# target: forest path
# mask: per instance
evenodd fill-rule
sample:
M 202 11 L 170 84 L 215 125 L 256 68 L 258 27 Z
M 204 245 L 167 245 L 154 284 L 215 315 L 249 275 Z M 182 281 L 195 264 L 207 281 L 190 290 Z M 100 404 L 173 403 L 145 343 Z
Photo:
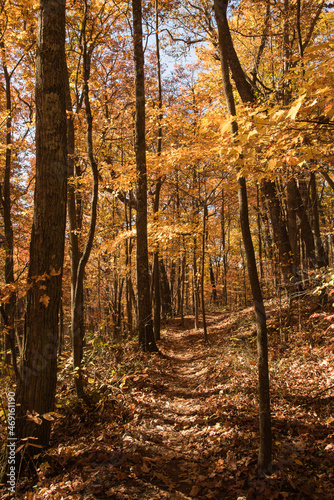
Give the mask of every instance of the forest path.
M 73 389 L 73 381 L 65 363 L 60 373 L 61 384 L 57 399 L 61 414 L 66 417 L 55 422 L 52 447 L 43 455 L 37 482 L 22 480 L 22 490 L 29 491 L 29 497 L 24 492 L 16 497 L 25 500 L 152 500 L 164 499 L 177 500 L 205 499 L 222 500 L 302 500 L 327 500 L 334 497 L 334 433 L 333 403 L 334 393 L 334 334 L 319 314 L 310 321 L 313 308 L 309 300 L 292 315 L 294 330 L 289 326 L 290 343 L 283 345 L 278 334 L 280 322 L 274 303 L 267 305 L 269 327 L 274 474 L 269 477 L 260 477 L 256 471 L 258 441 L 259 443 L 256 339 L 254 335 L 254 315 L 251 307 L 231 314 L 220 312 L 208 314 L 209 343 L 205 344 L 202 330 L 194 331 L 194 318 L 186 318 L 184 327 L 180 325 L 180 319 L 170 320 L 162 332 L 158 355 L 139 352 L 137 339 L 129 340 L 124 347 L 111 343 L 107 349 L 97 346 L 89 367 L 91 394 L 97 402 L 89 408 L 76 398 Z M 8 500 L 10 496 L 0 485 L 0 497 Z
M 145 490 L 139 498 L 164 498 L 177 499 L 200 498 L 227 498 L 226 487 L 218 477 L 222 467 L 221 452 L 227 457 L 227 464 L 231 457 L 221 447 L 222 426 L 217 420 L 217 416 L 210 406 L 210 399 L 221 391 L 221 383 L 208 384 L 208 380 L 213 356 L 217 355 L 209 344 L 205 344 L 202 331 L 186 330 L 176 323 L 175 327 L 163 332 L 159 346 L 163 355 L 162 359 L 157 356 L 156 371 L 156 379 L 149 383 L 144 398 L 142 393 L 132 395 L 136 402 L 135 418 L 127 428 L 126 433 L 123 437 L 124 448 L 129 459 L 135 462 L 132 471 L 138 479 L 146 485 Z M 237 464 L 232 459 L 230 464 L 234 470 Z M 212 426 L 212 417 L 216 422 Z

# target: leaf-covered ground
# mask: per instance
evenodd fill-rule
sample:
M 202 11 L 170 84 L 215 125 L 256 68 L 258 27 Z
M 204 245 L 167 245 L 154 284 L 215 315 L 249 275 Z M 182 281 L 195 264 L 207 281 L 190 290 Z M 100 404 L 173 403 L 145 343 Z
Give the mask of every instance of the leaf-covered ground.
M 87 360 L 87 387 L 94 402 L 90 408 L 75 399 L 69 374 L 69 360 L 64 357 L 61 368 L 56 410 L 65 416 L 55 422 L 52 446 L 45 455 L 36 458 L 36 477 L 32 479 L 21 477 L 18 497 L 26 499 L 191 499 L 334 499 L 334 419 L 333 408 L 334 386 L 334 336 L 327 320 L 331 305 L 324 316 L 308 301 L 295 303 L 293 314 L 280 316 L 273 302 L 267 305 L 269 334 L 274 467 L 275 471 L 271 477 L 259 477 L 256 472 L 258 437 L 257 378 L 256 346 L 252 309 L 231 313 L 209 314 L 209 344 L 204 344 L 202 331 L 193 331 L 193 318 L 187 318 L 182 327 L 179 319 L 168 322 L 159 345 L 162 355 L 138 354 L 136 341 L 127 342 L 126 347 L 104 341 L 102 336 L 91 339 L 90 356 Z M 3 499 L 7 495 L 3 488 Z

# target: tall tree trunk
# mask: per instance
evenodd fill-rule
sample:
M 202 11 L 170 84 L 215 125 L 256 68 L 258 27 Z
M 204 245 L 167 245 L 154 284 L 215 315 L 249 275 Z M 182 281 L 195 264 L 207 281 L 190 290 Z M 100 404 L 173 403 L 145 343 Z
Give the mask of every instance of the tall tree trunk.
M 266 197 L 267 201 L 270 218 L 273 230 L 273 238 L 279 254 L 279 258 L 282 268 L 283 275 L 285 283 L 289 283 L 290 279 L 293 275 L 292 256 L 292 251 L 286 227 L 286 223 L 282 216 L 282 211 L 280 201 L 277 195 L 276 187 L 274 181 L 263 180 L 261 185 L 262 191 Z
M 194 236 L 193 241 L 193 298 L 194 320 L 195 318 L 194 329 L 198 331 L 199 325 L 199 299 L 198 282 L 197 259 L 197 240 L 196 236 Z
M 263 270 L 262 248 L 262 242 L 261 221 L 261 216 L 260 201 L 259 194 L 260 196 L 259 190 L 259 186 L 258 184 L 256 185 L 257 191 L 256 201 L 257 203 L 257 221 L 258 239 L 258 243 L 259 251 L 258 249 L 259 257 L 259 265 L 260 277 L 259 275 L 260 282 L 262 282 L 264 277 Z
M 272 449 L 269 381 L 268 355 L 266 317 L 262 294 L 258 276 L 256 262 L 249 222 L 246 181 L 243 176 L 238 176 L 238 191 L 240 218 L 241 227 L 247 262 L 248 271 L 250 283 L 254 300 L 257 331 L 258 369 L 259 393 L 259 409 L 260 443 L 258 458 L 258 467 L 261 471 L 268 472 L 272 472 Z M 218 29 L 222 76 L 223 86 L 229 113 L 232 117 L 236 117 L 236 108 L 231 84 L 229 74 L 229 61 L 226 52 L 226 25 L 229 32 L 227 20 L 227 10 L 228 0 L 214 0 L 214 8 Z M 232 123 L 232 138 L 236 141 L 238 133 L 238 126 L 235 118 Z
M 302 197 L 294 177 L 289 182 L 289 187 L 291 195 L 291 204 L 296 213 L 301 233 L 301 238 L 305 245 L 306 253 L 305 257 L 309 266 L 312 268 L 316 267 L 316 260 L 314 238 L 312 229 L 308 217 Z
M 172 301 L 171 288 L 169 283 L 165 265 L 161 257 L 159 263 L 160 277 L 161 277 L 160 281 L 161 289 L 161 297 L 162 313 L 164 318 L 171 317 L 173 312 L 172 309 Z
M 125 244 L 126 258 L 126 301 L 127 321 L 127 325 L 129 333 L 131 334 L 133 330 L 133 302 L 132 297 L 133 293 L 132 278 L 132 252 L 133 246 L 131 237 L 126 240 Z M 131 232 L 132 226 L 132 212 L 131 203 L 132 195 L 130 190 L 129 197 L 129 216 L 127 213 L 127 207 L 125 204 L 126 226 L 127 230 Z
M 162 91 L 161 68 L 160 51 L 159 28 L 159 11 L 158 0 L 155 0 L 155 29 L 156 47 L 157 69 L 158 91 L 158 109 L 159 107 L 158 124 L 157 153 L 160 157 L 162 149 L 162 121 L 163 117 L 162 110 Z M 154 253 L 153 261 L 153 267 L 154 271 L 153 276 L 154 311 L 154 334 L 156 340 L 160 340 L 161 318 L 161 307 L 160 284 L 159 253 L 159 248 L 158 245 Z M 160 193 L 162 185 L 162 178 L 158 177 L 156 183 L 154 204 L 153 211 L 156 219 L 157 212 L 159 211 Z
M 300 273 L 300 262 L 299 239 L 299 230 L 297 222 L 296 208 L 295 195 L 294 182 L 294 178 L 288 180 L 287 185 L 287 220 L 289 239 L 292 251 L 293 265 L 293 274 L 297 277 Z
M 89 92 L 90 62 L 86 38 L 86 26 L 88 10 L 87 0 L 84 0 L 84 9 L 82 29 L 83 51 L 83 98 L 85 106 L 86 126 L 86 141 L 89 164 L 92 172 L 92 193 L 91 204 L 90 225 L 85 246 L 79 260 L 74 278 L 75 284 L 72 295 L 71 314 L 72 345 L 73 353 L 73 368 L 75 372 L 74 380 L 77 394 L 79 398 L 86 398 L 83 387 L 82 370 L 81 365 L 83 356 L 84 328 L 84 305 L 83 286 L 85 269 L 90 255 L 93 244 L 97 217 L 98 191 L 98 167 L 94 157 L 93 144 L 93 121 L 91 109 Z
M 158 350 L 155 341 L 153 328 L 150 293 L 150 282 L 148 260 L 147 223 L 147 180 L 146 157 L 145 118 L 145 91 L 144 68 L 144 56 L 142 40 L 142 9 L 141 0 L 132 0 L 133 22 L 133 38 L 135 73 L 136 117 L 135 151 L 137 171 L 137 184 L 136 188 L 137 200 L 137 216 L 136 220 L 137 238 L 137 277 L 138 299 L 138 315 L 139 345 L 145 351 L 153 352 Z
M 13 236 L 13 230 L 11 216 L 11 185 L 10 185 L 12 161 L 12 110 L 11 87 L 11 78 L 5 61 L 3 61 L 3 69 L 5 80 L 6 108 L 7 115 L 6 122 L 6 140 L 5 167 L 3 184 L 0 185 L 0 197 L 3 210 L 4 233 L 5 239 L 5 283 L 8 284 L 14 283 L 14 266 L 13 251 L 14 247 Z M 16 378 L 19 376 L 18 371 L 16 355 L 15 337 L 14 320 L 16 304 L 16 294 L 12 292 L 8 303 L 4 304 L 2 309 L 3 313 L 5 338 L 5 356 L 6 362 L 10 363 L 10 356 L 7 350 L 11 351 L 11 359 Z M 4 49 L 3 44 L 0 44 L 0 48 Z
M 221 218 L 221 245 L 222 251 L 223 273 L 223 305 L 227 305 L 227 253 L 226 244 L 225 209 L 225 194 L 223 189 L 222 191 L 222 195 Z
M 204 335 L 205 342 L 209 341 L 208 340 L 207 330 L 206 317 L 205 309 L 204 284 L 205 261 L 205 255 L 206 237 L 206 233 L 207 211 L 207 207 L 205 204 L 203 211 L 203 222 L 202 245 L 202 250 L 201 273 L 201 301 L 202 315 Z
M 319 219 L 318 198 L 316 180 L 315 173 L 311 171 L 310 178 L 310 193 L 311 201 L 312 221 L 313 229 L 315 240 L 315 247 L 316 253 L 317 267 L 324 267 L 328 266 L 328 255 L 326 251 L 322 242 L 321 236 Z
M 66 91 L 64 70 L 65 64 L 65 0 L 40 0 L 39 22 L 36 51 L 36 174 L 34 204 L 34 214 L 30 248 L 30 260 L 28 278 L 31 286 L 27 294 L 27 302 L 23 354 L 16 394 L 17 411 L 16 416 L 16 436 L 19 440 L 28 437 L 36 438 L 33 443 L 45 446 L 49 443 L 51 424 L 49 420 L 42 417 L 46 413 L 54 410 L 54 403 L 57 373 L 58 319 L 61 295 L 66 209 L 67 152 L 66 139 Z M 35 412 L 41 416 L 41 425 L 27 418 L 27 412 Z

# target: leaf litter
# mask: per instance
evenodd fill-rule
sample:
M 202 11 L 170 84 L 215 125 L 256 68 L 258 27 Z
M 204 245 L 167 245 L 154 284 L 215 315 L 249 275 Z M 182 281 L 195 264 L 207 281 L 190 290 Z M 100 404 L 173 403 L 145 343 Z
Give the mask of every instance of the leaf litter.
M 159 346 L 161 355 L 138 354 L 136 341 L 132 340 L 123 345 L 107 342 L 94 350 L 91 364 L 87 361 L 89 375 L 86 381 L 92 402 L 89 408 L 75 397 L 71 378 L 68 374 L 69 359 L 65 356 L 60 368 L 56 411 L 65 418 L 55 419 L 51 447 L 36 459 L 36 474 L 34 478 L 19 478 L 17 498 L 29 500 L 46 499 L 195 499 L 334 499 L 334 429 L 333 398 L 334 394 L 333 333 L 322 314 L 314 314 L 314 304 L 302 302 L 297 310 L 284 317 L 283 330 L 275 301 L 267 303 L 269 337 L 274 473 L 270 476 L 257 475 L 258 418 L 256 341 L 251 307 L 234 313 L 211 312 L 208 316 L 209 343 L 205 345 L 202 330 L 194 331 L 193 317 L 187 317 L 182 327 L 179 319 L 170 320 L 165 326 Z M 3 488 L 3 498 L 10 498 Z M 288 332 L 288 340 L 281 339 Z

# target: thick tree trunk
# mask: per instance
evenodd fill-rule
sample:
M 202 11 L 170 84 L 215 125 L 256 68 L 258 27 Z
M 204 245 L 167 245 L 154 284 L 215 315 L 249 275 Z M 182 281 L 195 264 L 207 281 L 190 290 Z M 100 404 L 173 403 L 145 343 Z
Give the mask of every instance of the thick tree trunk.
M 136 189 L 137 199 L 137 216 L 136 220 L 137 238 L 137 278 L 138 300 L 138 315 L 139 345 L 145 351 L 153 352 L 158 350 L 155 341 L 153 329 L 150 292 L 150 283 L 148 259 L 147 224 L 147 181 L 146 158 L 145 117 L 145 92 L 144 69 L 144 55 L 142 41 L 142 11 L 141 0 L 132 0 L 133 22 L 133 33 L 135 76 L 136 116 L 135 152 L 137 169 L 137 185 Z
M 28 437 L 35 437 L 34 444 L 45 446 L 49 443 L 51 424 L 49 420 L 42 418 L 43 414 L 54 410 L 54 403 L 57 374 L 58 318 L 61 294 L 66 210 L 67 151 L 66 142 L 66 115 L 64 62 L 65 54 L 65 0 L 41 0 L 36 51 L 36 177 L 34 203 L 34 214 L 30 248 L 30 262 L 28 275 L 31 286 L 27 294 L 27 306 L 22 364 L 16 394 L 17 412 L 16 417 L 16 436 L 19 440 Z M 27 412 L 36 412 L 41 418 L 40 426 L 27 417 Z
M 249 224 L 248 205 L 246 182 L 245 177 L 241 176 L 238 179 L 239 190 L 238 191 L 240 218 L 240 222 L 245 250 L 249 277 L 254 301 L 257 331 L 258 369 L 259 393 L 259 409 L 260 443 L 258 458 L 258 469 L 264 472 L 272 472 L 272 449 L 269 381 L 268 355 L 266 317 L 262 294 L 258 276 L 255 255 Z M 228 30 L 227 15 L 227 8 L 228 0 L 214 0 L 214 7 L 218 30 L 221 65 L 223 86 L 228 109 L 231 117 L 236 117 L 236 110 L 234 98 L 229 76 L 229 61 L 225 44 L 226 36 L 226 25 Z M 236 140 L 238 132 L 238 126 L 235 119 L 232 123 L 232 138 Z

